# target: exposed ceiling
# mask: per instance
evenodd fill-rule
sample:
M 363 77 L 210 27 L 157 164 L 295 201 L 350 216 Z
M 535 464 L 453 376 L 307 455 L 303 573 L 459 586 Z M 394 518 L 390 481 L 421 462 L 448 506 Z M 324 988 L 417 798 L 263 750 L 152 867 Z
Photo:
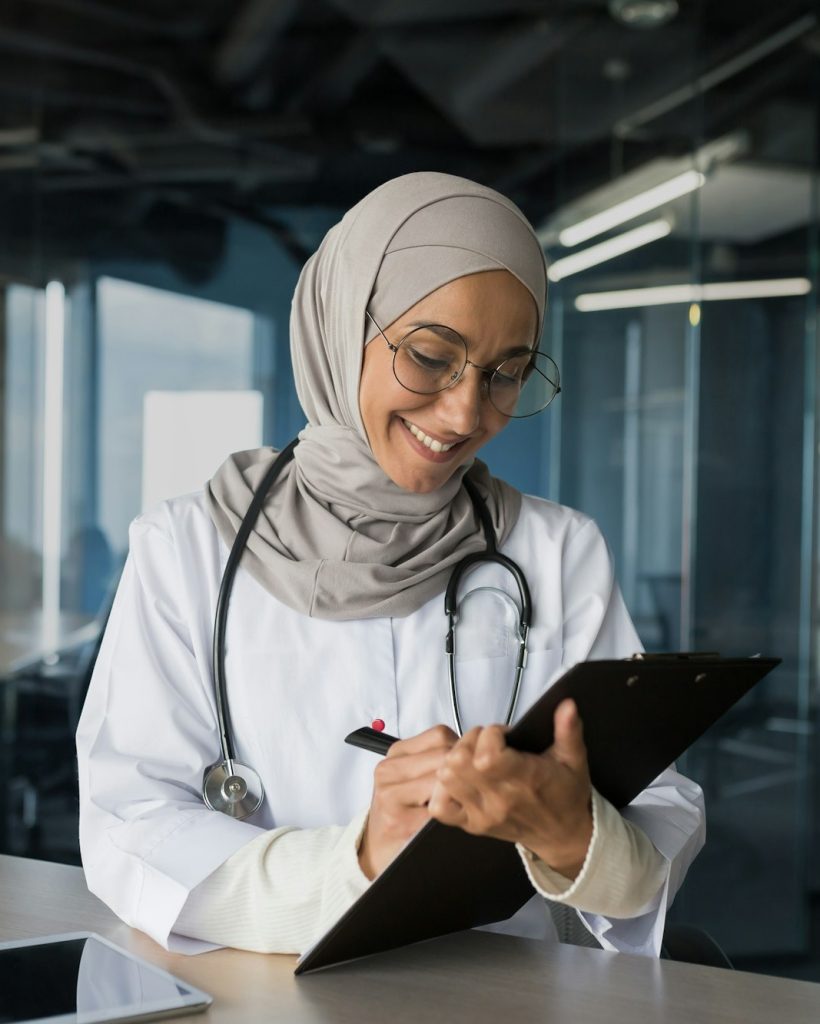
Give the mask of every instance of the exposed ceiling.
M 756 196 L 789 189 L 790 176 L 813 166 L 820 38 L 812 0 L 774 4 L 760 0 L 680 0 L 678 16 L 657 29 L 631 29 L 612 18 L 606 0 L 174 0 L 6 0 L 0 8 L 0 236 L 8 258 L 35 259 L 25 240 L 48 231 L 50 249 L 62 255 L 112 254 L 170 236 L 185 260 L 185 238 L 192 238 L 191 273 L 207 273 L 208 247 L 195 241 L 210 224 L 216 250 L 224 221 L 238 217 L 262 223 L 302 255 L 299 242 L 277 211 L 283 204 L 347 206 L 387 177 L 425 167 L 473 176 L 510 194 L 538 224 L 546 222 L 565 204 L 651 160 L 679 158 L 704 141 L 743 127 L 750 140 L 744 169 L 724 168 L 711 190 L 717 211 L 731 220 L 732 198 L 748 187 Z M 790 220 L 786 210 L 771 217 L 773 231 Z

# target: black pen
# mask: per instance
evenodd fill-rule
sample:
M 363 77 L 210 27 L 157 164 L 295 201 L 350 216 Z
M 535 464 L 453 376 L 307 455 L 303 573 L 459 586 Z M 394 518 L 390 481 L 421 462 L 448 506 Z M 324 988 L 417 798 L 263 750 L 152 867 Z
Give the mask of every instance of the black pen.
M 345 737 L 345 742 L 352 745 L 381 755 L 385 755 L 393 743 L 397 742 L 399 738 L 370 727 L 362 727 L 352 732 Z

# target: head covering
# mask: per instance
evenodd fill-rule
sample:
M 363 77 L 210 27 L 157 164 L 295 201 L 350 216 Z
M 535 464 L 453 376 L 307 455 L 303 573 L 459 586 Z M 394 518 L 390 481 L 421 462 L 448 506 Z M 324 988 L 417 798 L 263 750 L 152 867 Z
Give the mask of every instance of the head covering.
M 546 269 L 543 252 L 528 221 L 514 204 L 495 191 L 467 180 L 434 172 L 420 172 L 393 179 L 367 195 L 333 227 L 303 269 L 295 291 L 291 317 L 291 351 L 298 397 L 309 423 L 300 433 L 294 459 L 276 482 L 251 533 L 241 563 L 272 596 L 304 614 L 336 620 L 407 615 L 444 590 L 451 568 L 463 557 L 484 547 L 484 539 L 462 480 L 468 469 L 490 510 L 500 544 L 514 526 L 520 507 L 520 493 L 492 476 L 480 460 L 458 468 L 440 489 L 423 495 L 401 489 L 381 469 L 370 451 L 358 402 L 367 307 L 384 327 L 430 292 L 463 275 L 487 270 L 508 269 L 529 289 L 537 306 L 539 337 L 546 295 Z M 205 488 L 210 515 L 225 543 L 231 546 L 254 493 L 276 453 L 268 448 L 230 455 Z

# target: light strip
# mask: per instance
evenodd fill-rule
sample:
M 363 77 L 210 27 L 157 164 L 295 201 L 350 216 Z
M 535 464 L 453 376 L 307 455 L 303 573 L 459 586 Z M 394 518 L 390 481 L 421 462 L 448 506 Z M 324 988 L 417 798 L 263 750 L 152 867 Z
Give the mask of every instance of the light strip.
M 679 285 L 652 287 L 605 292 L 579 294 L 574 301 L 577 310 L 585 312 L 670 304 L 689 304 L 709 301 L 798 296 L 810 293 L 812 283 L 806 278 L 781 279 L 731 282 L 698 285 Z
M 548 279 L 556 282 L 572 275 L 666 236 L 671 232 L 672 224 L 666 219 L 660 219 L 643 225 L 584 250 L 556 260 L 548 268 Z
M 706 180 L 705 176 L 697 170 L 691 169 L 687 171 L 560 231 L 559 240 L 560 244 L 566 247 L 572 247 L 675 199 L 703 186 Z
M 65 291 L 61 282 L 51 281 L 45 288 L 45 357 L 44 380 L 42 512 L 42 643 L 46 651 L 53 650 L 59 642 L 60 587 L 62 512 L 63 413 L 64 371 Z

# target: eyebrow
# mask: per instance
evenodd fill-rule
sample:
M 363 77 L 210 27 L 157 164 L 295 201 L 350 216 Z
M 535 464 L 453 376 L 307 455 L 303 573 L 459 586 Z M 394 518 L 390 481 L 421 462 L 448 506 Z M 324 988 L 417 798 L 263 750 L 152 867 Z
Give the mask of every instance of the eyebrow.
M 413 322 L 408 325 L 411 329 L 425 328 L 447 341 L 449 334 L 457 334 L 462 337 L 467 345 L 469 353 L 470 345 L 468 340 L 456 330 L 445 325 L 438 324 L 425 321 Z M 499 363 L 518 355 L 526 355 L 535 352 L 537 348 L 524 345 L 518 345 L 507 349 L 498 354 Z

